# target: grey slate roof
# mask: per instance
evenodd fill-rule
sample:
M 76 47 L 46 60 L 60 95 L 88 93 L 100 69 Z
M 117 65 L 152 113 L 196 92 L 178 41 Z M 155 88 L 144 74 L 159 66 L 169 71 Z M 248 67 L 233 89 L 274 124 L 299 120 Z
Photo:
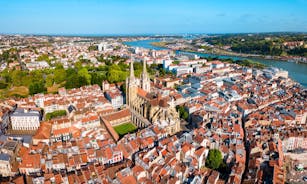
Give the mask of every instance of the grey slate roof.
M 7 154 L 1 153 L 0 156 L 0 160 L 9 161 L 10 160 L 10 156 Z

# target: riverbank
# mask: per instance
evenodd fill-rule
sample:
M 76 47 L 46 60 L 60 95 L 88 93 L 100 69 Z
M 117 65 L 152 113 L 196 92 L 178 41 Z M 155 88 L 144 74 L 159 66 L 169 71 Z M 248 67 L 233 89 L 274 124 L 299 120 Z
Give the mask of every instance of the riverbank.
M 249 54 L 245 54 L 233 52 L 227 52 L 226 54 L 221 52 L 202 52 L 191 50 L 187 50 L 185 51 L 191 52 L 195 52 L 207 54 L 212 54 L 226 56 L 233 56 L 240 57 L 248 59 L 250 58 L 266 60 L 275 60 L 287 62 L 292 62 L 304 64 L 307 64 L 307 57 L 305 62 L 301 60 L 299 60 L 294 56 L 285 57 L 283 56 L 271 56 L 261 55 Z
M 263 58 L 245 57 L 237 56 L 221 55 L 209 53 L 196 52 L 186 51 L 189 53 L 193 53 L 199 55 L 200 57 L 209 58 L 225 59 L 240 60 L 250 60 L 254 62 L 256 62 L 269 66 L 280 68 L 289 72 L 289 76 L 293 79 L 301 84 L 302 86 L 307 87 L 307 64 L 303 63 L 289 62 L 284 61 L 286 60 L 273 59 Z M 165 50 L 166 48 L 167 47 L 155 46 L 151 44 L 154 42 L 159 42 L 162 40 L 157 39 L 155 40 L 142 40 L 130 42 L 124 42 L 124 45 L 125 44 L 132 47 L 140 47 L 148 49 L 157 50 Z M 175 51 L 178 52 L 186 52 L 184 51 Z
M 163 41 L 159 42 L 152 42 L 150 43 L 152 46 L 165 48 L 166 49 L 171 49 L 167 47 L 167 42 L 161 42 Z
M 252 59 L 258 59 L 270 61 L 282 61 L 287 62 L 287 60 L 283 60 L 275 58 L 270 58 L 263 56 L 248 55 L 240 54 L 226 54 L 207 52 L 201 52 L 187 49 L 185 50 L 177 50 L 175 51 L 183 52 L 199 54 L 209 55 L 209 57 L 215 58 L 215 56 L 218 57 L 222 56 L 223 57 L 231 57 L 243 59 L 249 60 Z
M 231 56 L 240 57 L 248 59 L 250 58 L 266 60 L 277 60 L 287 62 L 293 62 L 298 63 L 307 64 L 307 59 L 306 57 L 306 61 L 303 61 L 298 59 L 294 56 L 287 56 L 289 57 L 283 56 L 268 56 L 264 55 L 248 54 L 232 52 L 230 51 L 220 52 L 212 51 L 214 52 L 204 51 L 200 51 L 189 49 L 180 49 L 179 51 L 185 52 L 189 52 L 207 54 L 217 55 L 226 56 Z M 172 49 L 167 47 L 168 42 L 164 42 L 160 41 L 162 42 L 152 42 L 149 44 L 156 47 L 160 47 L 166 49 Z

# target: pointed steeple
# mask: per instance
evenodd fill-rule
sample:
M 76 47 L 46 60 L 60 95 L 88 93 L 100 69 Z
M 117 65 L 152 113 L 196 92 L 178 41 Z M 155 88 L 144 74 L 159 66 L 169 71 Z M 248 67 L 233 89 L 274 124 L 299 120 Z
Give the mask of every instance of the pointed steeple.
M 141 75 L 141 85 L 142 89 L 146 91 L 146 92 L 150 92 L 150 79 L 147 72 L 146 65 L 146 61 L 143 61 L 143 71 Z
M 126 102 L 129 106 L 133 103 L 136 98 L 137 92 L 137 83 L 134 75 L 134 71 L 133 62 L 134 60 L 131 56 L 130 67 L 130 78 L 129 76 L 126 80 Z
M 143 73 L 146 74 L 147 74 L 146 63 L 145 59 L 143 62 Z
M 135 78 L 134 73 L 133 60 L 133 58 L 131 58 L 130 65 L 130 80 Z

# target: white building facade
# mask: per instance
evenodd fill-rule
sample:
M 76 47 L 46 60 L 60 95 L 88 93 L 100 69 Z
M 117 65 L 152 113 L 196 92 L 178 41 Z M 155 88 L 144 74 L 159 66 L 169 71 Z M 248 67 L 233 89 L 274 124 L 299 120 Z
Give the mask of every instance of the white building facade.
M 10 116 L 12 130 L 36 130 L 39 128 L 40 124 L 40 112 L 35 110 L 29 110 L 25 109 L 17 108 Z

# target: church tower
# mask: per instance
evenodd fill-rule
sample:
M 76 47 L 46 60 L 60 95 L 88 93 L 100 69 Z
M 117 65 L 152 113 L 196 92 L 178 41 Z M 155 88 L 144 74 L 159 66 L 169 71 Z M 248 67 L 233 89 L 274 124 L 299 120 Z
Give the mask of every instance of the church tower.
M 126 80 L 126 101 L 127 105 L 132 106 L 133 100 L 134 102 L 137 96 L 137 91 L 138 85 L 137 87 L 137 82 L 134 75 L 133 58 L 131 58 L 130 67 L 130 75 Z
M 149 76 L 147 72 L 146 65 L 146 61 L 143 61 L 143 71 L 141 75 L 141 86 L 144 91 L 149 92 L 150 92 L 150 80 Z

